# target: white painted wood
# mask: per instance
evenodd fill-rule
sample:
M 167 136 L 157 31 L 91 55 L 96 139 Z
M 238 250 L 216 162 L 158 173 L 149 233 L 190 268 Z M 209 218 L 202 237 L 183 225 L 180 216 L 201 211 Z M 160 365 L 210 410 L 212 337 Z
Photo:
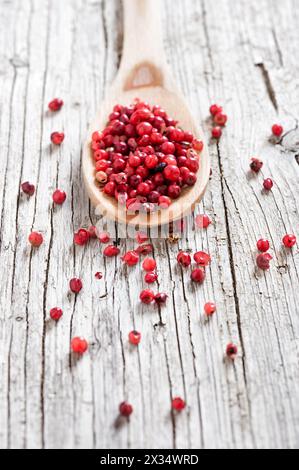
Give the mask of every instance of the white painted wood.
M 299 446 L 298 289 L 298 244 L 289 253 L 281 247 L 281 237 L 288 231 L 299 235 L 298 200 L 298 81 L 298 4 L 290 0 L 284 2 L 215 0 L 183 0 L 163 2 L 164 47 L 175 77 L 199 121 L 208 130 L 207 116 L 210 103 L 217 100 L 224 105 L 230 119 L 219 146 L 210 144 L 213 173 L 210 184 L 198 211 L 205 211 L 213 217 L 213 225 L 176 245 L 162 240 L 154 242 L 159 274 L 159 290 L 169 292 L 168 305 L 159 310 L 139 304 L 138 295 L 143 285 L 140 266 L 126 270 L 119 259 L 104 261 L 96 241 L 83 248 L 73 246 L 72 235 L 77 228 L 96 221 L 83 186 L 80 168 L 80 153 L 87 129 L 109 84 L 117 72 L 122 42 L 122 10 L 118 1 L 45 0 L 15 1 L 1 3 L 0 30 L 0 201 L 1 223 L 0 252 L 0 448 L 81 448 L 173 447 L 182 448 L 294 448 Z M 190 285 L 189 272 L 178 269 L 175 259 L 179 247 L 209 250 L 213 260 L 203 287 Z M 269 237 L 273 259 L 270 272 L 260 274 L 255 269 L 255 242 L 261 236 Z M 69 356 L 69 337 L 79 334 L 90 340 L 90 351 L 79 362 Z M 124 398 L 130 400 L 135 408 L 130 422 L 115 427 L 118 405 Z M 275 145 L 268 141 L 270 126 L 275 121 L 282 122 L 287 132 L 281 142 Z M 178 416 L 169 414 L 170 397 L 178 394 L 186 398 L 188 408 Z M 45 243 L 36 251 L 30 250 L 26 239 L 32 227 L 45 234 Z M 264 162 L 262 174 L 251 179 L 248 174 L 248 163 L 251 155 L 260 155 Z M 234 364 L 223 362 L 224 347 L 231 339 L 238 344 L 240 353 Z M 67 191 L 68 197 L 62 208 L 52 207 L 50 194 L 57 185 Z M 203 304 L 208 299 L 217 301 L 217 314 L 206 324 L 202 317 Z M 75 275 L 82 277 L 85 286 L 77 298 L 68 292 L 68 280 Z M 54 116 L 46 112 L 48 100 L 59 95 L 65 100 L 65 107 Z M 61 129 L 65 131 L 65 141 L 59 149 L 49 147 L 49 133 Z M 127 334 L 134 327 L 142 332 L 142 341 L 138 350 L 129 348 Z M 19 192 L 20 183 L 28 179 L 37 186 L 36 195 L 28 199 Z M 49 309 L 55 305 L 63 307 L 64 316 L 56 326 L 49 319 Z M 273 177 L 275 184 L 268 196 L 261 192 L 262 178 Z M 132 240 L 120 240 L 122 252 L 136 245 Z M 94 273 L 99 270 L 105 275 L 101 281 L 95 280 Z

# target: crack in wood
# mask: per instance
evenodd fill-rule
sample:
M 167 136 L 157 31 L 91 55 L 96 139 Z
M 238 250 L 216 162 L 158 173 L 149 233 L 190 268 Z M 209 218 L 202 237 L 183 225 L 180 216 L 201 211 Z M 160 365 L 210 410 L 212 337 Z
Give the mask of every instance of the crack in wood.
M 262 63 L 256 63 L 255 66 L 259 68 L 261 70 L 262 78 L 263 78 L 267 93 L 270 100 L 275 110 L 278 111 L 278 105 L 274 88 L 271 81 L 269 73 L 264 63 L 260 62 Z

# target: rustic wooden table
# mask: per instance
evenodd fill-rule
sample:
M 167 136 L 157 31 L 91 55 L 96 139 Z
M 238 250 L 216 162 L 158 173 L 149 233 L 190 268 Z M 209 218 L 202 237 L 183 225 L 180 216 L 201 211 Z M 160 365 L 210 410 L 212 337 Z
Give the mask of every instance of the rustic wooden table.
M 0 289 L 0 448 L 118 448 L 136 447 L 155 448 L 294 448 L 299 446 L 299 372 L 298 243 L 290 252 L 281 247 L 282 236 L 289 232 L 299 235 L 298 194 L 299 133 L 297 120 L 299 99 L 299 10 L 297 1 L 253 0 L 163 0 L 163 12 L 165 49 L 174 75 L 198 119 L 209 133 L 208 107 L 214 101 L 222 103 L 230 118 L 219 145 L 209 143 L 213 174 L 199 211 L 210 214 L 214 223 L 205 231 L 200 230 L 177 245 L 163 240 L 154 242 L 161 290 L 169 293 L 168 305 L 160 310 L 140 306 L 138 296 L 143 284 L 140 267 L 127 271 L 120 260 L 104 261 L 97 243 L 75 248 L 71 239 L 76 228 L 97 222 L 83 187 L 80 166 L 81 150 L 87 127 L 118 67 L 122 42 L 122 9 L 119 0 L 10 0 L 1 0 L 0 55 L 1 234 L 0 243 L 1 284 Z M 189 272 L 177 269 L 176 256 L 180 247 L 208 250 L 213 258 L 204 285 L 196 288 L 189 282 Z M 273 258 L 270 271 L 259 273 L 255 267 L 255 243 L 260 236 L 270 239 Z M 69 353 L 70 337 L 84 335 L 90 342 L 89 352 L 77 362 Z M 118 405 L 124 398 L 133 403 L 134 411 L 129 422 L 116 427 Z M 44 232 L 45 242 L 38 250 L 30 250 L 26 237 L 33 227 Z M 286 130 L 283 138 L 276 145 L 267 140 L 273 122 L 281 122 Z M 69 195 L 63 207 L 53 207 L 50 196 L 56 186 L 65 189 Z M 170 414 L 170 399 L 176 395 L 184 396 L 188 407 L 179 415 Z M 226 345 L 232 339 L 239 347 L 239 356 L 232 364 L 222 360 Z M 58 95 L 66 101 L 63 110 L 54 116 L 46 112 L 48 100 Z M 207 323 L 202 319 L 203 304 L 208 298 L 217 302 L 217 314 Z M 260 156 L 265 163 L 258 177 L 250 177 L 247 170 L 252 155 Z M 68 292 L 68 280 L 75 275 L 83 279 L 85 289 L 76 297 Z M 142 332 L 142 342 L 137 350 L 129 347 L 126 335 L 134 327 Z M 63 129 L 66 135 L 63 146 L 53 149 L 49 144 L 50 132 Z M 28 200 L 20 191 L 20 183 L 27 180 L 36 185 L 36 194 Z M 57 305 L 63 307 L 64 315 L 56 326 L 49 318 L 49 309 Z M 266 195 L 261 189 L 263 177 L 273 177 L 274 189 Z M 120 247 L 123 252 L 135 246 L 133 241 L 121 240 Z M 94 280 L 94 273 L 99 270 L 105 275 L 102 281 Z

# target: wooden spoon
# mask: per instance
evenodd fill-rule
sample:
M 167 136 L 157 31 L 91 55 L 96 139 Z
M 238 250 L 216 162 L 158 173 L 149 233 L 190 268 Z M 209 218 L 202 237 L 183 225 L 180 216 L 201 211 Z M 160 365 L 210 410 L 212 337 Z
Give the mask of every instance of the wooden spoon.
M 153 104 L 160 104 L 172 118 L 178 120 L 183 129 L 190 131 L 198 138 L 204 141 L 202 129 L 197 125 L 188 108 L 183 97 L 177 89 L 165 60 L 162 44 L 161 27 L 158 14 L 160 4 L 159 0 L 123 0 L 124 10 L 124 43 L 121 63 L 116 77 L 88 133 L 88 138 L 84 146 L 82 166 L 84 179 L 89 196 L 93 205 L 97 206 L 97 211 L 110 219 L 129 224 L 135 224 L 144 227 L 152 227 L 164 224 L 180 218 L 194 209 L 195 204 L 201 200 L 209 179 L 210 169 L 209 156 L 205 142 L 200 158 L 200 167 L 197 174 L 197 181 L 194 186 L 183 190 L 180 197 L 173 202 L 168 209 L 164 209 L 150 214 L 140 213 L 128 215 L 125 209 L 120 208 L 115 198 L 105 195 L 100 189 L 95 179 L 95 168 L 90 147 L 92 131 L 104 129 L 108 116 L 111 112 L 114 105 L 118 103 L 125 105 L 131 104 L 136 97 Z

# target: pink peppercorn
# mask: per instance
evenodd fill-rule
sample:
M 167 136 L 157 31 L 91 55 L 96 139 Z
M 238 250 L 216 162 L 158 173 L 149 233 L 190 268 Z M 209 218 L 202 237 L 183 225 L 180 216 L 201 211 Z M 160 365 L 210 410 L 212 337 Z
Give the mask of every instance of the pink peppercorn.
M 97 230 L 96 226 L 91 225 L 91 227 L 90 225 L 88 229 L 89 237 L 92 238 L 97 238 Z
M 139 256 L 137 252 L 133 250 L 131 251 L 129 251 L 121 258 L 123 262 L 129 266 L 133 266 L 137 264 L 139 260 Z
M 56 189 L 53 193 L 52 198 L 54 203 L 58 204 L 59 205 L 63 204 L 66 199 L 66 193 L 63 191 L 59 189 Z
M 264 270 L 268 270 L 270 267 L 270 262 L 272 258 L 272 256 L 268 253 L 262 253 L 258 255 L 257 255 L 256 259 L 257 265 L 260 269 Z
M 80 337 L 74 337 L 71 341 L 71 348 L 73 352 L 81 355 L 85 353 L 86 352 L 88 348 L 88 344 L 86 340 L 84 338 Z
M 81 290 L 83 286 L 81 279 L 77 278 L 72 278 L 69 283 L 70 290 L 75 293 L 79 293 Z
M 85 229 L 79 229 L 74 235 L 74 243 L 81 246 L 85 245 L 89 240 L 90 237 L 89 232 Z
M 183 410 L 185 408 L 186 404 L 184 400 L 180 397 L 174 397 L 172 400 L 172 409 L 179 412 Z
M 129 340 L 130 343 L 134 345 L 138 345 L 140 343 L 141 339 L 141 333 L 135 330 L 132 330 L 129 334 L 128 336 Z
M 144 277 L 145 282 L 148 283 L 153 283 L 158 279 L 158 275 L 154 272 L 147 272 Z
M 204 269 L 200 268 L 195 268 L 191 273 L 191 280 L 193 281 L 201 284 L 204 281 L 205 277 L 205 273 Z
M 209 254 L 202 251 L 198 251 L 200 252 L 196 252 L 193 257 L 195 262 L 199 265 L 205 267 L 203 266 L 207 266 L 211 262 L 211 258 Z
M 129 417 L 132 413 L 133 412 L 133 408 L 132 405 L 125 401 L 121 403 L 120 403 L 119 407 L 119 411 L 121 415 L 125 417 Z
M 283 238 L 282 240 L 283 244 L 286 248 L 290 248 L 294 246 L 296 243 L 296 236 L 292 234 L 286 234 Z
M 28 195 L 31 196 L 34 194 L 35 190 L 35 186 L 27 181 L 23 183 L 22 183 L 21 187 L 23 192 Z
M 103 252 L 103 255 L 107 257 L 113 257 L 118 255 L 120 251 L 119 248 L 114 245 L 109 245 L 106 247 L 105 248 Z
M 39 247 L 43 242 L 43 237 L 41 233 L 39 232 L 31 232 L 28 238 L 28 239 L 30 243 L 33 247 Z
M 227 121 L 227 115 L 221 112 L 219 112 L 215 114 L 213 119 L 214 123 L 220 126 L 225 126 L 225 125 Z
M 188 252 L 180 251 L 177 256 L 177 259 L 178 263 L 185 267 L 188 267 L 191 263 L 191 257 L 189 253 Z
M 222 131 L 221 127 L 217 126 L 216 126 L 212 128 L 211 132 L 211 136 L 215 139 L 219 140 L 222 134 Z
M 49 102 L 48 107 L 50 110 L 55 112 L 56 111 L 60 110 L 64 103 L 62 102 L 64 101 L 59 98 L 54 98 L 53 100 Z
M 257 242 L 257 249 L 261 252 L 265 252 L 269 250 L 270 244 L 268 240 L 266 239 L 259 239 Z
M 51 319 L 56 320 L 54 321 L 58 321 L 61 317 L 63 314 L 63 312 L 61 308 L 55 307 L 50 310 L 50 315 Z
M 213 117 L 214 116 L 218 113 L 222 112 L 222 107 L 216 104 L 214 104 L 210 106 L 210 113 Z
M 195 217 L 195 223 L 198 228 L 206 228 L 211 224 L 211 220 L 209 216 L 206 214 L 200 214 Z
M 213 315 L 214 312 L 215 314 L 216 308 L 216 307 L 215 303 L 211 302 L 207 302 L 204 306 L 204 310 L 206 315 L 209 316 Z
M 155 295 L 153 291 L 149 289 L 144 289 L 140 294 L 140 299 L 142 303 L 149 304 L 154 300 Z
M 283 128 L 282 126 L 278 124 L 274 124 L 272 127 L 272 134 L 278 137 L 280 137 L 281 136 L 283 132 Z
M 100 280 L 100 278 L 101 280 L 103 276 L 101 272 L 96 272 L 95 275 L 96 279 Z
M 232 360 L 234 360 L 236 357 L 238 350 L 236 345 L 232 343 L 229 343 L 226 348 L 226 353 L 227 357 L 228 357 Z
M 258 173 L 262 167 L 263 166 L 263 162 L 260 160 L 256 158 L 252 158 L 251 160 L 250 167 L 253 172 Z
M 156 267 L 156 261 L 152 258 L 145 258 L 142 264 L 142 267 L 144 270 L 149 272 L 154 270 Z
M 110 239 L 110 234 L 107 232 L 103 232 L 99 233 L 98 237 L 100 242 L 104 244 L 109 242 L 111 238 Z
M 263 185 L 264 189 L 268 191 L 271 190 L 272 186 L 273 188 L 273 183 L 272 179 L 268 178 L 263 181 Z
M 64 133 L 60 132 L 53 132 L 51 135 L 51 139 L 52 143 L 56 145 L 60 145 L 63 141 L 65 136 L 64 137 Z

